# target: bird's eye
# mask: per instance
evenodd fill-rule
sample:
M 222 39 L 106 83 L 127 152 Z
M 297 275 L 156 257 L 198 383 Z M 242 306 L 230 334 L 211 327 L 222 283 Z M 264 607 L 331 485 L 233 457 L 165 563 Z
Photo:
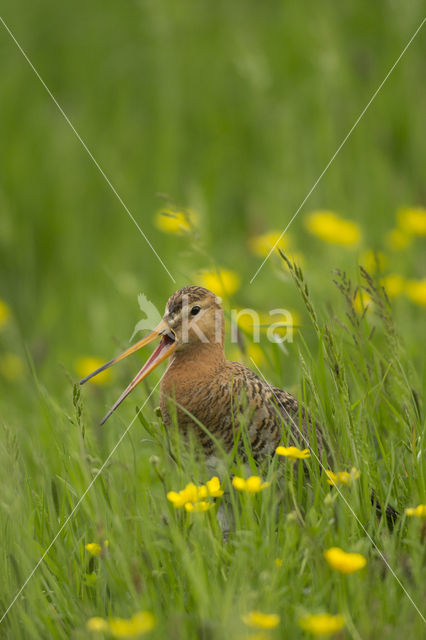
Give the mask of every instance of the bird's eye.
M 191 308 L 191 312 L 190 312 L 192 316 L 193 316 L 197 315 L 200 311 L 201 310 L 200 306 L 195 306 Z

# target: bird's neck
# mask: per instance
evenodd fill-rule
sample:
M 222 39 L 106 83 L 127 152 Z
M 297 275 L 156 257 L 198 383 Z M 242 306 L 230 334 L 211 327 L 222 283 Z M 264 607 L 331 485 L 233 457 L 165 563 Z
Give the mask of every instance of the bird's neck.
M 192 345 L 187 345 L 184 349 L 174 352 L 165 373 L 165 376 L 173 376 L 182 375 L 186 378 L 193 376 L 198 379 L 212 375 L 226 362 L 225 358 L 224 347 L 222 343 L 212 343 L 199 343 Z

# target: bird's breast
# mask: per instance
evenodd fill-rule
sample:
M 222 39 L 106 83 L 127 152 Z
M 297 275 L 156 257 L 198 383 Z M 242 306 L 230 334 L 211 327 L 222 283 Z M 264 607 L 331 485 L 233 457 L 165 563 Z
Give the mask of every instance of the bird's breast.
M 175 365 L 168 368 L 161 383 L 160 406 L 165 424 L 169 427 L 173 422 L 172 414 L 176 415 L 179 429 L 185 433 L 191 430 L 201 441 L 204 448 L 213 448 L 212 439 L 198 423 L 202 424 L 211 434 L 222 439 L 230 432 L 232 437 L 232 422 L 230 380 L 224 371 L 220 367 L 213 369 L 191 366 L 183 368 Z
M 173 416 L 176 416 L 178 429 L 185 435 L 191 433 L 196 436 L 207 454 L 212 454 L 215 448 L 214 439 L 219 440 L 226 451 L 231 451 L 237 436 L 243 450 L 243 439 L 239 431 L 241 425 L 245 428 L 254 454 L 271 453 L 277 445 L 280 438 L 280 424 L 266 397 L 250 384 L 250 380 L 246 379 L 244 367 L 231 366 L 237 363 L 225 362 L 215 370 L 203 369 L 196 367 L 182 369 L 177 365 L 169 367 L 164 376 L 161 385 L 160 406 L 165 424 L 169 426 L 173 424 Z

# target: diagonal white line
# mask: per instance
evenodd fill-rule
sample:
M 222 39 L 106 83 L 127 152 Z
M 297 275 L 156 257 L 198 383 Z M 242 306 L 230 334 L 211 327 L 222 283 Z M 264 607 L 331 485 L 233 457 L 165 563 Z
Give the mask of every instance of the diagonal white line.
M 144 232 L 108 177 L 84 141 L 81 137 L 69 118 L 47 85 L 10 29 L 2 17 L 0 15 L 0 21 L 33 71 L 60 112 L 85 150 L 96 167 L 132 221 L 135 225 L 146 242 L 158 260 L 173 282 L 175 283 L 176 281 L 153 246 L 149 239 Z
M 422 613 L 407 590 L 404 586 L 399 578 L 386 559 L 383 553 L 379 548 L 370 535 L 337 485 L 334 486 L 336 490 L 345 503 L 371 543 L 379 554 L 385 564 L 420 616 L 423 622 L 426 624 L 426 620 Z M 314 450 L 310 447 L 310 443 L 299 427 L 290 415 L 285 407 L 281 402 L 271 386 L 251 356 L 250 358 L 253 364 L 269 388 L 280 406 L 285 412 L 292 423 L 299 433 L 324 472 L 327 471 Z
M 13 598 L 9 605 L 0 618 L 0 624 L 2 623 L 17 600 L 20 596 L 31 579 L 55 543 L 61 533 L 67 525 L 98 478 L 122 441 L 127 434 L 136 419 L 145 406 L 160 383 L 162 378 L 160 379 L 153 388 L 143 404 L 129 424 L 107 457 L 94 477 L 89 484 L 58 531 L 26 579 Z
M 423 26 L 426 19 L 425 17 L 419 26 L 411 37 L 398 57 L 376 90 L 371 97 L 367 104 L 361 112 L 335 152 L 305 197 L 273 246 L 249 282 L 251 285 L 287 231 L 290 226 L 325 174 L 367 111 L 398 64 Z

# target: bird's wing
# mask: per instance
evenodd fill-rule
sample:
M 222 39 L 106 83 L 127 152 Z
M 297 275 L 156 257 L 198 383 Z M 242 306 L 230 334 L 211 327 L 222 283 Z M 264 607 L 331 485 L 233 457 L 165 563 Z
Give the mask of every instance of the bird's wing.
M 295 397 L 286 391 L 270 385 L 249 369 L 240 363 L 232 363 L 233 382 L 232 391 L 240 397 L 245 395 L 252 412 L 251 423 L 249 431 L 253 454 L 270 453 L 282 442 L 288 445 L 295 445 L 301 448 L 314 448 L 321 455 L 323 447 L 323 441 L 321 428 L 313 423 L 308 413 Z

